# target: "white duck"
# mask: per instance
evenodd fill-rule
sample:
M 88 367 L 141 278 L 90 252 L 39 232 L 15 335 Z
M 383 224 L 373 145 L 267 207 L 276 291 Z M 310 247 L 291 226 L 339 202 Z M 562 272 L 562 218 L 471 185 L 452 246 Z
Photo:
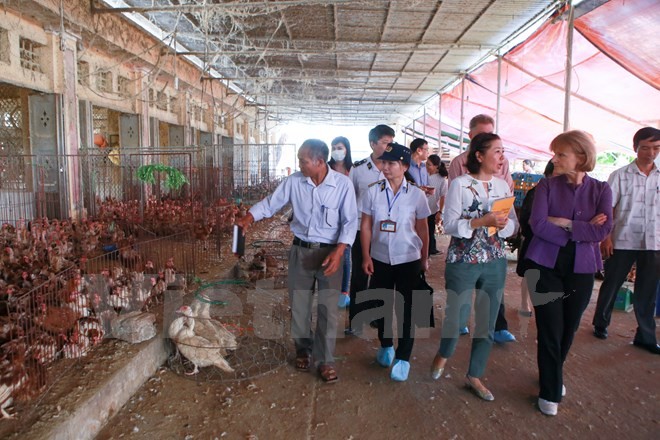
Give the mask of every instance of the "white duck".
M 210 313 L 210 302 L 194 300 L 190 307 L 184 306 L 180 308 L 182 314 L 194 318 L 197 322 L 198 329 L 196 333 L 214 342 L 217 346 L 227 350 L 235 350 L 238 345 L 235 335 L 231 332 L 217 319 L 211 318 Z
M 181 309 L 188 306 L 184 306 L 176 312 L 183 315 L 174 320 L 170 325 L 168 332 L 170 338 L 174 341 L 182 355 L 194 364 L 194 370 L 186 375 L 193 375 L 199 373 L 199 367 L 215 366 L 226 372 L 233 372 L 234 370 L 223 357 L 227 353 L 224 349 L 217 346 L 217 342 L 212 342 L 196 333 L 197 323 L 195 319 L 188 316 Z

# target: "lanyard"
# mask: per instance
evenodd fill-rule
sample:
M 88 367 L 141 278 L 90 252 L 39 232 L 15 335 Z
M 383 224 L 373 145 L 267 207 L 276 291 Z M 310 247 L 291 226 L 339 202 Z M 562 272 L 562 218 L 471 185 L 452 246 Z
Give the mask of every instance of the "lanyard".
M 393 206 L 399 196 L 403 191 L 403 184 L 399 189 L 398 193 L 396 195 L 390 203 L 389 193 L 386 188 L 386 190 L 385 190 L 388 203 L 388 217 L 390 217 L 390 214 Z

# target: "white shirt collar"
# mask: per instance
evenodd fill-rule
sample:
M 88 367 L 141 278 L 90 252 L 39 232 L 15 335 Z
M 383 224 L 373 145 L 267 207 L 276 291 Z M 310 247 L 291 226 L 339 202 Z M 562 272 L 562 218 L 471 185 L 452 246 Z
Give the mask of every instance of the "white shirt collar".
M 327 173 L 324 179 L 318 186 L 325 184 L 333 187 L 337 187 L 337 176 L 340 174 L 333 170 L 326 164 L 327 169 Z M 312 186 L 316 186 L 310 177 L 305 177 L 304 181 Z

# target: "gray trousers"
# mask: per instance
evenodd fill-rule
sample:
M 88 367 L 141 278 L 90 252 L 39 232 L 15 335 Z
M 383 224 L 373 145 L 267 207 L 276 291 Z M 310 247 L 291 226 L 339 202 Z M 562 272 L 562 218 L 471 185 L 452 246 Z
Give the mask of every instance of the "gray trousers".
M 445 274 L 447 297 L 447 304 L 438 354 L 445 358 L 451 358 L 458 342 L 461 311 L 471 303 L 472 293 L 476 291 L 474 303 L 475 311 L 475 331 L 473 335 L 470 362 L 468 373 L 471 377 L 479 378 L 483 376 L 493 343 L 495 324 L 503 292 L 507 267 L 507 263 L 505 257 L 485 263 L 474 264 L 462 263 L 447 263 Z
M 599 293 L 596 309 L 592 323 L 595 327 L 607 328 L 610 323 L 612 312 L 618 291 L 621 287 L 634 263 L 636 263 L 636 276 L 634 287 L 633 304 L 638 326 L 634 339 L 639 343 L 656 345 L 656 326 L 654 317 L 656 294 L 660 271 L 660 251 L 627 250 L 615 249 L 611 257 L 605 261 L 605 278 L 602 283 Z
M 323 261 L 336 247 L 328 247 L 320 249 L 309 249 L 293 245 L 289 252 L 288 282 L 289 298 L 292 315 L 291 331 L 297 354 L 311 353 L 317 364 L 325 364 L 334 362 L 334 352 L 336 340 L 338 313 L 337 303 L 341 285 L 342 275 L 341 265 L 335 273 L 328 277 L 323 274 L 325 268 L 321 266 Z M 315 282 L 317 282 L 317 319 L 316 330 L 312 332 L 312 309 L 314 301 L 314 290 Z

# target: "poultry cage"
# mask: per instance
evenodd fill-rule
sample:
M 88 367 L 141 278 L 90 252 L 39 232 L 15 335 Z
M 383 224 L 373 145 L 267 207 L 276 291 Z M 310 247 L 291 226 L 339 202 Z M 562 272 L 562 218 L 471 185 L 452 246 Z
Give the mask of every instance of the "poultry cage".
M 287 284 L 288 252 L 290 246 L 279 240 L 255 240 L 246 247 L 246 252 L 243 258 L 247 267 L 248 272 L 247 277 L 249 281 L 254 282 L 261 280 L 272 280 L 273 284 L 275 288 L 286 288 Z
M 173 350 L 168 362 L 170 369 L 176 373 L 200 381 L 240 381 L 257 377 L 276 369 L 285 363 L 288 357 L 287 338 L 289 312 L 284 299 L 286 295 L 269 286 L 267 281 L 253 286 L 244 280 L 222 280 L 202 285 L 187 301 L 190 305 L 181 307 L 170 316 L 171 320 L 166 324 Z
M 104 251 L 94 221 L 85 224 L 45 219 L 28 224 L 19 222 L 19 226 L 3 225 L 0 236 L 3 246 L 0 280 L 0 370 L 3 380 L 0 403 L 3 417 L 11 416 L 10 411 L 20 413 L 22 422 L 37 413 L 39 403 L 53 386 L 66 378 L 71 369 L 94 357 L 95 347 L 110 335 L 113 318 L 131 311 L 149 311 L 161 315 L 166 290 L 177 289 L 179 297 L 195 273 L 195 255 L 189 232 L 147 241 L 124 244 Z
M 204 188 L 204 197 L 209 197 L 213 200 L 220 197 L 231 198 L 237 203 L 253 203 L 262 199 L 272 192 L 285 177 L 297 171 L 298 165 L 295 144 L 233 144 L 231 145 L 213 145 L 205 148 L 206 166 L 213 165 L 200 174 L 200 187 Z

